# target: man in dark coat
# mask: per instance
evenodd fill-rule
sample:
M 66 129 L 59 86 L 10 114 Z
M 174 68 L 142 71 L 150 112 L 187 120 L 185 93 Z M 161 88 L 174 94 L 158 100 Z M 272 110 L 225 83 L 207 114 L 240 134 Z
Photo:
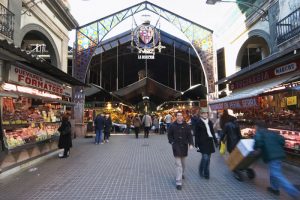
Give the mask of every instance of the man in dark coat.
M 68 156 L 69 151 L 72 146 L 71 129 L 71 125 L 69 121 L 69 116 L 67 115 L 63 115 L 62 119 L 62 123 L 58 130 L 60 133 L 59 141 L 58 144 L 58 148 L 62 149 L 63 147 L 64 151 L 63 156 L 59 158 L 67 158 Z
M 199 167 L 199 172 L 200 176 L 209 179 L 209 170 L 210 160 L 211 154 L 215 152 L 214 143 L 217 148 L 217 141 L 213 127 L 213 123 L 208 119 L 208 108 L 201 108 L 200 111 L 200 117 L 197 122 L 196 124 L 195 133 L 195 147 L 199 149 L 200 150 L 197 151 L 202 153 L 202 158 Z
M 187 123 L 183 121 L 183 116 L 181 112 L 176 113 L 176 118 L 177 120 L 172 124 L 171 124 L 169 129 L 168 130 L 168 138 L 169 142 L 172 146 L 173 152 L 174 158 L 175 156 L 176 176 L 176 188 L 179 190 L 183 189 L 182 188 L 182 180 L 184 177 L 183 175 L 185 167 L 185 160 L 188 154 L 188 147 L 193 148 L 193 140 L 190 127 Z
M 104 128 L 104 117 L 99 114 L 98 114 L 94 122 L 95 126 L 96 136 L 95 140 L 95 144 L 99 144 L 101 142 L 102 144 L 102 132 Z
M 110 115 L 108 114 L 105 115 L 104 124 L 104 140 L 107 144 L 109 141 L 110 133 L 112 125 L 112 121 Z
M 232 117 L 228 119 L 230 120 L 225 124 L 223 131 L 223 134 L 221 138 L 221 142 L 222 141 L 225 143 L 227 143 L 227 150 L 230 154 L 231 153 L 237 144 L 242 138 L 240 128 L 237 122 L 235 117 Z

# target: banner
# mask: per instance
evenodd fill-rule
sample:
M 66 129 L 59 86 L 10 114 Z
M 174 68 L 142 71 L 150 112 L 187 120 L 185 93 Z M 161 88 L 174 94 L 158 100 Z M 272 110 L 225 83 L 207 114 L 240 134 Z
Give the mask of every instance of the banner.
M 211 109 L 213 110 L 217 110 L 234 109 L 242 109 L 255 108 L 259 108 L 259 104 L 257 96 L 252 98 L 243 99 L 231 101 L 218 103 L 214 104 L 210 104 Z
M 19 85 L 32 87 L 38 89 L 62 96 L 66 96 L 70 97 L 72 94 L 72 89 L 45 78 L 41 76 L 28 71 L 18 67 L 11 65 L 11 67 L 9 73 L 8 81 L 11 82 L 16 83 Z
M 297 105 L 297 96 L 290 96 L 292 97 L 287 97 L 287 106 Z

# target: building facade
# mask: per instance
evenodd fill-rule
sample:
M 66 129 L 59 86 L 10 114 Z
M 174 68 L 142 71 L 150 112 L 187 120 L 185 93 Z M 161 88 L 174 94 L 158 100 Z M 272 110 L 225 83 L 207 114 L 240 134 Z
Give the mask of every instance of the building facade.
M 21 0 L 23 1 L 15 0 L 1 0 L 0 2 L 1 12 L 3 13 L 1 21 L 0 38 L 5 39 L 29 53 L 36 55 L 41 59 L 48 61 L 51 64 L 66 72 L 67 72 L 68 60 L 68 44 L 69 40 L 68 36 L 68 32 L 77 27 L 78 23 L 69 12 L 70 7 L 67 1 L 58 0 L 54 1 L 41 1 Z

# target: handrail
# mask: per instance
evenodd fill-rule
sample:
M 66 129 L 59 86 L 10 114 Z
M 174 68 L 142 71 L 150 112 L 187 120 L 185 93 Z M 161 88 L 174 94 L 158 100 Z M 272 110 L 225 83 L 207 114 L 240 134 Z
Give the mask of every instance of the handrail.
M 0 33 L 7 37 L 11 39 L 13 39 L 14 31 L 14 17 L 15 17 L 14 13 L 13 13 L 0 3 Z
M 279 44 L 284 42 L 294 37 L 295 36 L 300 34 L 300 8 L 297 9 L 282 19 L 276 24 L 277 28 L 277 43 Z

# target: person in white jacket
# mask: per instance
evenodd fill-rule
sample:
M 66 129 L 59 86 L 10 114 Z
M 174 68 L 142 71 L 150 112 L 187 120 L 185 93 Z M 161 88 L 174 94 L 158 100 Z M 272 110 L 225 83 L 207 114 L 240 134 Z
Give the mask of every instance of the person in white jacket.
M 144 126 L 144 138 L 148 138 L 149 136 L 149 131 L 152 125 L 152 121 L 151 116 L 146 113 L 143 117 L 142 122 L 142 123 Z

